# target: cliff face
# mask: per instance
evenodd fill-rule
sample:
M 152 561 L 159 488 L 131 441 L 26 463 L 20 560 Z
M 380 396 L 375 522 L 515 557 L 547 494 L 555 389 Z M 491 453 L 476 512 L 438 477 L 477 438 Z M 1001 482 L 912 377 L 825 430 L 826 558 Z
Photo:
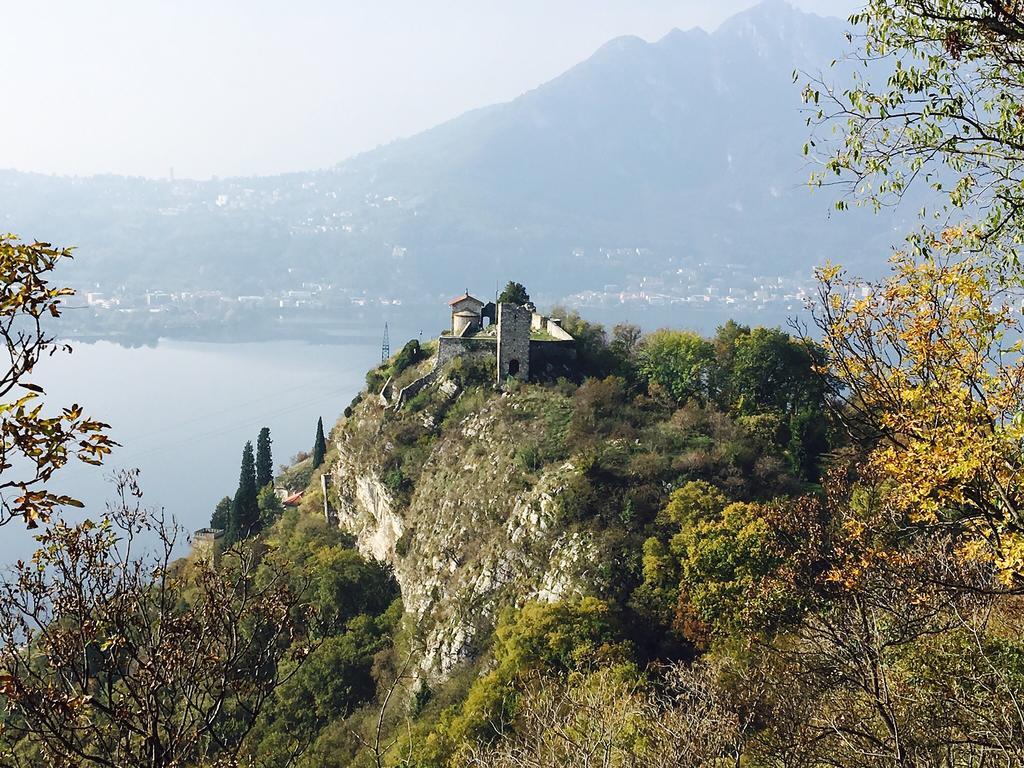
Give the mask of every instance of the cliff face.
M 559 524 L 558 496 L 578 468 L 563 460 L 546 464 L 537 458 L 536 446 L 557 438 L 569 420 L 569 399 L 553 390 L 527 387 L 502 395 L 482 387 L 466 391 L 451 378 L 442 377 L 414 402 L 399 411 L 382 408 L 376 398 L 365 398 L 334 432 L 338 456 L 327 474 L 328 497 L 339 526 L 354 535 L 361 552 L 393 566 L 407 611 L 415 620 L 425 650 L 420 664 L 427 677 L 444 678 L 463 659 L 473 656 L 491 632 L 501 609 L 531 600 L 556 600 L 577 596 L 597 583 L 596 552 L 589 534 Z

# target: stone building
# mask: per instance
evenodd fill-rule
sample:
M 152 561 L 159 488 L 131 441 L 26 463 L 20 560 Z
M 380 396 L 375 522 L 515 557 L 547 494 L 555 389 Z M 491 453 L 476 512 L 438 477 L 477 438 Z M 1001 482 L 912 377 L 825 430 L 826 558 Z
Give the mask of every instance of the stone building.
M 561 320 L 539 314 L 532 305 L 519 306 L 512 303 L 486 303 L 474 297 L 468 291 L 449 302 L 451 321 L 450 330 L 439 336 L 436 356 L 429 372 L 395 393 L 390 378 L 378 395 L 382 406 L 400 407 L 438 377 L 446 364 L 459 357 L 490 357 L 496 360 L 496 386 L 501 387 L 510 379 L 527 380 L 557 375 L 571 375 L 576 361 L 576 340 L 561 327 Z
M 459 337 L 477 332 L 483 328 L 482 319 L 482 313 L 485 303 L 467 293 L 452 300 L 449 304 L 452 314 L 452 336 Z
M 198 558 L 207 559 L 215 564 L 219 561 L 223 545 L 224 529 L 203 528 L 195 531 L 192 537 L 192 552 Z
M 530 380 L 530 349 L 532 330 L 531 319 L 534 313 L 525 307 L 520 307 L 513 304 L 503 303 L 498 305 L 497 338 L 496 344 L 497 368 L 497 385 L 501 386 L 509 378 L 518 378 L 522 380 Z
M 486 303 L 474 297 L 467 292 L 448 303 L 452 314 L 451 334 L 440 336 L 437 366 L 442 365 L 457 356 L 486 354 L 493 355 L 497 362 L 496 385 L 501 386 L 510 378 L 525 380 L 541 376 L 550 366 L 571 365 L 576 359 L 575 339 L 561 327 L 561 320 L 539 314 L 533 305 L 520 306 L 510 303 Z

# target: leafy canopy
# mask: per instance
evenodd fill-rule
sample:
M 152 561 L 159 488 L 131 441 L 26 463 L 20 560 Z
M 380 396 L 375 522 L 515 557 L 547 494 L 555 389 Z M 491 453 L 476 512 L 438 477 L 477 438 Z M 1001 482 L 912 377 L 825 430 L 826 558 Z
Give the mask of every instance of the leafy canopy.
M 14 235 L 0 234 L 0 336 L 7 354 L 7 365 L 0 373 L 0 526 L 20 517 L 30 529 L 47 520 L 62 506 L 83 506 L 76 498 L 51 491 L 49 484 L 55 473 L 74 458 L 89 464 L 100 464 L 116 445 L 107 434 L 109 425 L 86 416 L 83 407 L 77 404 L 67 405 L 54 414 L 44 413 L 43 388 L 29 380 L 37 363 L 59 351 L 71 352 L 71 347 L 59 343 L 45 327 L 47 322 L 60 317 L 63 301 L 73 293 L 71 289 L 50 286 L 49 274 L 62 262 L 72 258 L 71 250 L 54 248 L 48 243 L 22 243 Z
M 530 302 L 530 297 L 524 285 L 513 281 L 509 281 L 500 294 L 498 298 L 498 303 L 509 303 L 521 306 Z
M 712 344 L 693 332 L 663 329 L 652 333 L 643 340 L 638 356 L 638 369 L 651 383 L 656 384 L 671 395 L 678 403 L 684 403 L 692 398 L 701 401 L 706 400 L 709 393 L 710 376 L 714 361 L 714 349 Z
M 1019 317 L 1009 308 L 1007 291 L 997 285 L 990 269 L 962 251 L 974 241 L 961 230 L 949 230 L 920 261 L 897 255 L 890 278 L 863 291 L 833 266 L 821 271 L 821 295 L 817 317 L 835 376 L 843 381 L 844 417 L 848 431 L 867 447 L 867 470 L 887 482 L 889 503 L 911 525 L 945 528 L 955 524 L 969 540 L 992 547 L 1007 579 L 1018 582 L 1024 574 L 1024 538 L 1020 521 L 1024 498 L 1017 478 L 1024 467 L 1024 376 Z
M 1024 57 L 1024 6 L 1002 0 L 870 0 L 862 11 L 850 17 L 857 30 L 858 58 L 865 66 L 853 68 L 851 85 L 843 91 L 823 81 L 810 82 L 803 94 L 814 110 L 809 120 L 822 130 L 804 148 L 809 153 L 824 149 L 823 170 L 812 178 L 816 184 L 843 184 L 850 193 L 836 205 L 844 209 L 850 198 L 878 206 L 897 203 L 915 182 L 922 181 L 939 194 L 940 214 L 961 210 L 974 220 L 973 228 L 988 246 L 1001 250 L 1004 264 L 1016 262 L 1015 253 L 1024 233 Z M 838 124 L 843 131 L 839 144 L 832 144 L 831 128 Z

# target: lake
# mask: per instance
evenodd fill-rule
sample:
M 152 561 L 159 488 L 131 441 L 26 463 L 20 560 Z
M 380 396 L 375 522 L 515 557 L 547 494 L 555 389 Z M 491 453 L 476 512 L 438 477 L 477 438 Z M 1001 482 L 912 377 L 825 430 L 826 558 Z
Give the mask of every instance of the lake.
M 75 345 L 71 355 L 58 355 L 39 363 L 32 380 L 46 388 L 46 400 L 54 409 L 77 402 L 85 406 L 87 414 L 111 424 L 111 434 L 121 445 L 101 468 L 74 461 L 54 477 L 53 489 L 75 495 L 86 503 L 86 512 L 95 517 L 115 494 L 109 476 L 118 468 L 140 468 L 145 504 L 162 507 L 190 531 L 205 526 L 218 499 L 233 494 L 238 482 L 241 453 L 246 440 L 255 441 L 261 426 L 271 430 L 275 468 L 298 452 L 312 447 L 318 416 L 328 430 L 363 385 L 366 371 L 380 361 L 380 345 L 365 342 L 373 335 L 366 333 L 353 343 L 322 346 L 293 342 L 228 344 L 167 341 L 150 348 L 127 348 L 107 342 Z M 0 529 L 0 564 L 30 555 L 35 544 L 31 533 L 15 520 Z
M 32 380 L 46 388 L 46 401 L 54 408 L 77 402 L 85 406 L 87 414 L 111 424 L 113 436 L 121 445 L 101 469 L 73 461 L 55 477 L 53 488 L 84 500 L 89 515 L 96 517 L 114 495 L 110 475 L 119 468 L 139 468 L 147 505 L 162 507 L 190 531 L 206 526 L 217 501 L 237 488 L 241 451 L 247 439 L 255 443 L 260 427 L 271 428 L 275 468 L 301 450 L 311 450 L 318 416 L 328 430 L 364 384 L 365 372 L 380 361 L 380 345 L 381 327 L 348 329 L 348 341 L 327 345 L 292 342 L 217 343 L 162 341 L 153 347 L 129 348 L 108 342 L 74 343 L 74 352 L 41 361 Z M 610 326 L 627 318 L 648 330 L 662 326 L 685 327 L 710 335 L 732 312 L 658 307 L 626 314 L 621 307 L 583 309 L 584 316 Z M 0 529 L 0 565 L 30 555 L 34 548 L 33 534 L 14 521 Z M 396 352 L 408 338 L 424 337 L 423 329 L 438 325 L 435 318 L 424 320 L 413 313 L 391 317 L 391 351 Z M 738 320 L 752 324 L 784 325 L 784 312 L 736 313 Z

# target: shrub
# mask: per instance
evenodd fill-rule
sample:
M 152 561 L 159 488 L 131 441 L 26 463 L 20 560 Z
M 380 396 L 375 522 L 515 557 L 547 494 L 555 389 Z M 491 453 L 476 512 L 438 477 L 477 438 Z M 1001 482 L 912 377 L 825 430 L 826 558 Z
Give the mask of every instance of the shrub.
M 394 494 L 399 494 L 407 482 L 407 480 L 399 467 L 394 467 L 384 473 L 382 480 L 386 488 Z
M 456 383 L 463 387 L 478 385 L 486 385 L 495 381 L 496 373 L 496 360 L 490 356 L 480 356 L 472 355 L 458 357 L 452 362 L 449 372 L 449 377 Z
M 395 547 L 396 554 L 401 557 L 405 557 L 409 553 L 413 539 L 415 535 L 415 527 L 409 527 L 404 530 L 402 534 L 396 542 Z
M 406 343 L 396 356 L 390 367 L 390 376 L 397 376 L 408 368 L 420 361 L 422 358 L 422 354 L 419 342 L 414 339 Z

